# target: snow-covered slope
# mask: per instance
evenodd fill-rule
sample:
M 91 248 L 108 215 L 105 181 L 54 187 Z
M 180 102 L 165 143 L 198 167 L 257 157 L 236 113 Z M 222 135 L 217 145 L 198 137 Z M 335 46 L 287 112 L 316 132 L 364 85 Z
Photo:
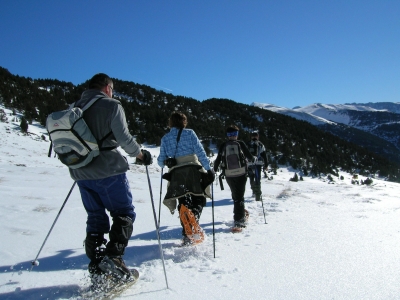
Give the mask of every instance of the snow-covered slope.
M 245 205 L 250 213 L 248 228 L 241 234 L 231 234 L 233 204 L 228 184 L 223 191 L 216 181 L 213 187 L 214 207 L 209 199 L 199 222 L 206 234 L 206 240 L 202 245 L 188 248 L 179 247 L 181 231 L 177 214 L 171 215 L 168 209 L 161 204 L 160 232 L 169 288 L 167 290 L 159 249 L 145 167 L 133 165 L 133 158 L 128 158 L 131 168 L 127 174 L 132 191 L 137 218 L 134 224 L 134 230 L 125 254 L 127 266 L 137 268 L 141 275 L 139 282 L 117 299 L 157 299 L 172 300 L 189 298 L 194 300 L 269 299 L 397 299 L 400 294 L 399 284 L 400 242 L 399 236 L 400 202 L 398 195 L 399 185 L 377 179 L 370 186 L 353 184 L 350 174 L 339 172 L 343 179 L 335 177 L 333 183 L 324 178 L 304 177 L 304 181 L 290 182 L 295 172 L 282 166 L 272 180 L 262 179 L 263 202 L 254 202 L 248 182 L 245 195 Z M 0 123 L 0 224 L 2 241 L 0 245 L 0 299 L 14 300 L 39 299 L 81 299 L 79 290 L 88 286 L 87 260 L 83 247 L 86 217 L 77 187 L 73 191 L 38 258 L 40 264 L 30 272 L 31 262 L 37 254 L 73 183 L 66 168 L 55 158 L 47 158 L 49 142 L 40 139 L 45 130 L 36 124 L 30 125 L 28 130 L 36 134 L 25 136 L 19 132 L 18 120 L 12 121 L 9 114 L 10 123 Z M 157 217 L 160 200 L 166 191 L 166 182 L 161 180 L 161 169 L 154 163 L 148 169 Z M 146 146 L 153 155 L 158 156 L 159 148 Z M 366 177 L 359 176 L 359 182 Z

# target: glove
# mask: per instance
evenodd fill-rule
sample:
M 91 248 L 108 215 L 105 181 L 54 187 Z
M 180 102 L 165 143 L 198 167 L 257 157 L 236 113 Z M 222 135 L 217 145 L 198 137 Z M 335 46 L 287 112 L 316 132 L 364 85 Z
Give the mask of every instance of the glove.
M 153 160 L 153 159 L 149 151 L 143 149 L 141 150 L 143 157 L 142 161 L 141 159 L 136 158 L 136 163 L 142 165 L 147 165 L 145 166 L 152 164 Z
M 211 169 L 207 171 L 210 181 L 214 182 L 215 178 L 215 174 L 214 170 Z

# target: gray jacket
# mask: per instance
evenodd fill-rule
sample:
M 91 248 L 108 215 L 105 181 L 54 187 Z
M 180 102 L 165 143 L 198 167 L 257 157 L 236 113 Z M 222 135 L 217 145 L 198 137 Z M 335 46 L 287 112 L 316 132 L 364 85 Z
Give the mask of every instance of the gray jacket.
M 72 179 L 77 180 L 85 180 L 100 179 L 124 173 L 130 168 L 126 159 L 116 148 L 120 146 L 131 156 L 136 157 L 140 152 L 140 146 L 133 138 L 129 132 L 124 111 L 120 102 L 117 100 L 110 98 L 104 93 L 98 90 L 86 90 L 82 95 L 80 100 L 74 105 L 82 107 L 93 98 L 105 97 L 95 102 L 89 109 L 84 112 L 84 119 L 98 141 L 105 137 L 108 133 L 113 132 L 102 143 L 101 147 L 115 147 L 113 150 L 108 150 L 100 151 L 100 155 L 96 157 L 93 161 L 86 166 L 78 169 L 69 169 Z

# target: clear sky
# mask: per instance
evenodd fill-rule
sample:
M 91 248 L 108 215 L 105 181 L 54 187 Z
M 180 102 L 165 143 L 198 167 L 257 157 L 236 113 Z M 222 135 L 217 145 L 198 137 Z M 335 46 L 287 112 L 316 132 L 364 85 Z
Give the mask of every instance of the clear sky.
M 31 0 L 1 0 L 0 19 L 0 66 L 8 69 L 12 74 L 34 78 L 50 78 L 80 84 L 96 73 L 103 72 L 114 78 L 145 84 L 172 94 L 191 97 L 200 101 L 211 98 L 226 98 L 243 103 L 262 102 L 290 108 L 315 103 L 339 104 L 351 102 L 400 102 L 400 0 L 394 0 L 217 0 L 117 0 L 113 1 L 93 0 Z

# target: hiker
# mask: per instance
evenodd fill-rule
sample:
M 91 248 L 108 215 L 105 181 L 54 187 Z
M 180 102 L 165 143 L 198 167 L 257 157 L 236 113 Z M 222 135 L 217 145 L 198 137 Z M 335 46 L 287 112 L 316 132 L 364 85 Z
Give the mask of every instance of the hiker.
M 140 149 L 140 145 L 134 140 L 128 129 L 125 114 L 120 102 L 112 98 L 114 86 L 110 77 L 102 73 L 93 76 L 89 82 L 89 88 L 82 93 L 81 99 L 76 102 L 75 106 L 82 107 L 92 99 L 99 98 L 90 108 L 85 111 L 83 117 L 92 133 L 100 142 L 103 138 L 100 154 L 91 162 L 87 165 L 76 169 L 69 169 L 72 179 L 76 181 L 80 191 L 83 205 L 87 213 L 87 221 L 85 245 L 85 251 L 90 261 L 88 269 L 91 276 L 106 273 L 112 271 L 121 277 L 130 277 L 130 272 L 123 260 L 124 251 L 132 234 L 136 214 L 132 202 L 132 197 L 126 173 L 129 168 L 127 160 L 116 148 L 120 145 L 131 157 L 136 157 L 137 161 L 147 165 L 152 164 L 152 157 L 148 151 Z M 108 210 L 112 218 L 111 231 L 110 222 L 105 210 Z M 109 233 L 109 242 L 104 237 L 105 233 Z
M 164 198 L 163 202 L 169 209 L 172 215 L 174 214 L 178 201 L 178 210 L 182 227 L 182 245 L 188 245 L 193 244 L 194 240 L 191 232 L 185 231 L 183 210 L 188 209 L 194 216 L 198 226 L 199 221 L 203 208 L 206 204 L 206 197 L 211 198 L 210 188 L 209 184 L 213 182 L 215 178 L 215 173 L 211 168 L 205 151 L 200 141 L 193 130 L 186 128 L 188 121 L 186 115 L 181 112 L 176 111 L 171 114 L 169 118 L 169 125 L 170 131 L 161 138 L 160 154 L 157 159 L 159 167 L 167 166 L 170 170 L 162 177 L 169 181 L 167 192 Z
M 253 156 L 257 157 L 257 161 L 253 164 L 249 164 L 248 172 L 250 180 L 250 184 L 253 194 L 257 201 L 261 201 L 261 197 L 262 193 L 261 188 L 261 170 L 266 171 L 268 167 L 268 159 L 266 153 L 265 147 L 259 140 L 259 134 L 256 130 L 251 133 L 251 140 L 246 144 L 249 150 Z
M 232 198 L 234 202 L 234 228 L 246 228 L 246 221 L 248 217 L 248 213 L 245 209 L 244 200 L 245 189 L 247 180 L 247 164 L 246 157 L 250 162 L 254 162 L 257 158 L 252 156 L 245 143 L 238 139 L 239 129 L 236 125 L 230 125 L 226 130 L 228 141 L 225 142 L 220 146 L 216 160 L 214 162 L 214 171 L 216 172 L 221 163 L 222 172 L 222 176 L 226 177 L 226 180 L 231 190 Z

